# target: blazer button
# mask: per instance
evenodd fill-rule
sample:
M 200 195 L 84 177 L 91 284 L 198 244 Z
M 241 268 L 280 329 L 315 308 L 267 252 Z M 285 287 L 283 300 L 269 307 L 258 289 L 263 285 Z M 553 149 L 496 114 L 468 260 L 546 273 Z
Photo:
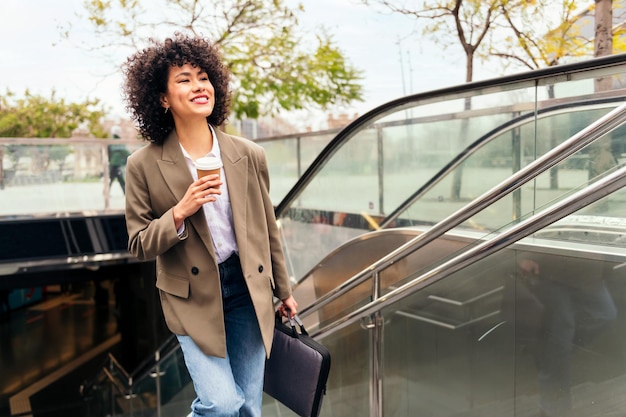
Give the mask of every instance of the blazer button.
M 263 267 L 261 264 L 258 268 L 258 272 L 261 273 L 263 272 Z
M 198 275 L 199 271 L 200 270 L 196 267 L 192 267 L 191 269 L 191 273 L 194 275 Z

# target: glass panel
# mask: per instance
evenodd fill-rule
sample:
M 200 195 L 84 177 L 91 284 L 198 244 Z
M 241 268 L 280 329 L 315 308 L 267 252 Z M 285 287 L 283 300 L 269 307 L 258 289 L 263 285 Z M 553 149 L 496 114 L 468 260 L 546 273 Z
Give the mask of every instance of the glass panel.
M 300 154 L 301 173 L 303 173 L 318 156 L 334 137 L 338 132 L 332 133 L 324 133 L 311 135 L 311 134 L 302 137 L 301 142 L 301 156 Z
M 369 367 L 370 355 L 369 342 L 370 332 L 357 325 L 352 325 L 320 341 L 329 351 L 331 355 L 331 368 L 327 385 L 326 394 L 322 401 L 321 416 L 369 416 L 369 386 L 370 376 Z M 264 393 L 262 416 L 267 417 L 295 417 L 295 414 L 272 398 Z
M 538 232 L 534 235 L 542 238 L 570 242 L 577 242 L 591 244 L 597 244 L 610 247 L 622 247 L 626 245 L 626 190 L 620 190 L 602 201 L 589 206 L 572 215 L 558 221 Z
M 123 186 L 126 155 L 144 145 L 139 142 L 124 142 L 100 139 L 80 142 L 72 140 L 27 139 L 8 144 L 0 144 L 0 188 L 2 195 L 0 202 L 0 216 L 31 215 L 87 211 L 123 210 L 125 205 Z M 110 164 L 106 159 L 110 156 Z
M 161 396 L 160 401 L 162 408 L 162 415 L 166 416 L 170 415 L 183 416 L 190 412 L 190 407 L 192 402 L 196 397 L 192 381 L 187 370 L 182 353 L 181 349 L 176 349 L 175 353 L 160 365 L 160 371 L 163 373 L 160 380 L 160 384 Z
M 523 314 L 524 318 L 516 330 L 521 345 L 516 356 L 517 362 L 536 365 L 528 375 L 517 377 L 517 385 L 537 384 L 536 403 L 549 415 L 559 415 L 573 408 L 581 415 L 608 415 L 614 406 L 608 394 L 614 386 L 612 380 L 616 377 L 623 376 L 624 369 L 620 346 L 623 332 L 616 331 L 624 325 L 616 323 L 617 311 L 615 296 L 623 291 L 620 285 L 613 287 L 613 292 L 609 289 L 612 284 L 619 284 L 619 274 L 614 273 L 615 263 L 591 259 L 587 256 L 564 255 L 521 250 L 517 257 L 518 271 L 516 278 L 516 325 L 521 314 L 520 304 L 534 302 L 536 306 L 532 315 Z M 601 396 L 596 387 L 606 387 Z
M 621 190 L 525 239 L 432 285 L 384 310 L 384 414 L 444 416 L 609 415 L 620 406 L 621 381 L 626 374 L 626 367 L 623 362 L 624 318 L 620 312 L 626 309 L 624 279 L 626 236 L 623 208 L 626 190 Z M 449 254 L 455 250 L 455 237 L 447 236 L 437 241 L 438 249 L 428 248 L 432 253 L 450 245 Z M 616 208 L 620 217 L 613 217 L 612 208 Z M 602 216 L 591 215 L 600 211 Z
M 332 358 L 332 366 L 327 386 L 327 393 L 324 399 L 321 415 L 344 416 L 369 416 L 369 386 L 371 378 L 369 365 L 371 353 L 370 341 L 370 331 L 364 329 L 359 325 L 352 325 L 327 338 L 320 340 L 329 350 Z
M 446 176 L 402 214 L 403 222 L 434 223 L 462 208 L 466 204 L 506 179 L 512 174 L 544 154 L 608 112 L 612 107 L 603 106 L 589 110 L 547 115 L 533 123 L 534 119 L 528 119 L 523 124 L 505 128 L 504 132 L 497 132 L 490 141 L 476 151 L 452 173 Z M 586 183 L 589 176 L 589 158 L 590 150 L 583 150 L 522 188 L 521 195 L 509 195 L 499 203 L 478 214 L 468 221 L 465 226 L 480 230 L 495 230 L 512 220 L 519 218 L 524 213 L 529 213 L 558 197 L 562 197 L 567 191 Z M 613 148 L 617 148 L 622 142 L 624 127 L 612 133 Z M 608 137 L 602 141 L 605 145 L 595 145 L 605 150 L 612 145 L 606 145 L 611 139 Z M 614 155 L 610 151 L 599 157 L 614 160 Z M 455 186 L 460 195 L 457 199 L 452 198 Z M 614 163 L 609 164 L 604 167 L 613 167 Z M 519 209 L 515 201 L 520 201 Z
M 331 140 L 338 131 L 331 132 L 311 133 L 298 135 L 294 137 L 273 139 L 266 139 L 258 140 L 257 143 L 265 148 L 270 176 L 270 195 L 274 205 L 278 205 L 295 184 L 300 177 Z
M 299 160 L 298 149 L 299 139 L 283 139 L 285 140 L 267 141 L 258 141 L 257 143 L 265 149 L 270 177 L 270 196 L 274 204 L 278 204 L 281 200 L 293 186 L 300 176 L 298 160 Z
M 354 212 L 366 211 L 373 214 L 378 214 L 378 188 L 376 179 L 378 175 L 378 152 L 376 132 L 369 128 L 360 132 L 336 152 L 319 173 L 313 179 L 303 194 L 298 198 L 297 206 L 320 210 L 332 210 Z M 332 196 L 342 195 L 340 201 Z
M 478 137 L 505 120 L 501 114 L 487 117 L 462 120 L 443 120 L 421 121 L 414 119 L 415 123 L 408 122 L 405 126 L 392 126 L 383 128 L 384 138 L 384 197 L 386 214 L 394 210 L 430 179 L 434 177 L 446 164 L 450 163 L 462 148 L 464 139 L 457 138 L 467 138 Z M 452 189 L 452 183 L 448 180 L 441 184 L 439 189 L 446 189 L 439 194 L 447 199 Z M 429 214 L 425 213 L 420 217 L 427 218 Z
M 497 259 L 471 268 L 428 287 L 398 304 L 384 311 L 384 415 L 426 415 L 431 416 L 478 415 L 491 415 L 471 412 L 502 398 L 511 398 L 513 391 L 513 349 L 505 343 L 496 350 L 492 344 L 495 339 L 479 340 L 484 333 L 499 322 L 498 312 L 501 293 L 492 291 L 501 287 L 511 264 L 504 259 Z M 494 415 L 513 416 L 512 404 L 503 404 Z
M 117 404 L 120 399 L 124 402 L 128 401 L 124 397 L 125 391 L 119 387 L 124 387 L 124 385 L 119 386 L 109 379 L 104 372 L 100 372 L 95 378 L 81 385 L 81 394 L 85 403 L 85 409 L 86 415 L 97 417 L 101 416 L 114 415 L 117 411 Z
M 300 281 L 317 263 L 324 256 L 343 243 L 363 233 L 364 226 L 357 227 L 366 221 L 362 219 L 357 219 L 357 226 L 350 223 L 342 213 L 331 213 L 320 211 L 300 211 L 294 210 L 293 213 L 301 213 L 290 217 L 286 217 L 279 220 L 280 231 L 289 274 L 295 284 Z
M 519 111 L 507 114 L 497 113 L 460 120 L 412 119 L 380 126 L 380 142 L 375 129 L 362 130 L 328 162 L 297 201 L 297 209 L 293 208 L 280 220 L 285 239 L 284 244 L 295 283 L 334 249 L 370 229 L 376 229 L 384 217 L 428 182 L 447 164 L 453 160 L 457 144 L 444 139 L 452 137 L 467 137 L 469 142 L 478 143 L 485 137 L 484 144 L 476 147 L 456 169 L 444 175 L 408 207 L 390 227 L 420 224 L 433 224 L 452 214 L 605 114 L 616 105 L 612 102 L 581 106 L 559 105 L 543 112 L 538 120 L 531 113 L 519 118 Z M 465 222 L 464 226 L 476 230 L 493 231 L 532 212 L 542 206 L 566 195 L 573 189 L 585 184 L 591 175 L 590 167 L 600 170 L 614 167 L 621 156 L 620 149 L 624 148 L 624 128 L 620 128 L 588 149 L 584 149 L 515 192 Z M 501 124 L 506 116 L 512 119 L 512 123 Z M 499 102 L 505 98 L 505 93 L 500 93 Z M 346 171 L 349 164 L 356 168 Z M 329 198 L 332 194 L 342 198 Z M 512 93 L 512 99 L 520 98 Z
M 298 415 L 292 411 L 287 407 L 264 392 L 263 394 L 262 407 L 262 417 L 298 417 Z
M 134 416 L 152 415 L 148 411 L 153 411 L 160 407 L 163 416 L 173 415 L 182 416 L 187 415 L 190 411 L 190 406 L 195 397 L 195 392 L 185 365 L 181 349 L 176 349 L 174 353 L 162 361 L 149 375 L 135 382 L 132 389 L 133 395 L 125 407 L 125 415 Z

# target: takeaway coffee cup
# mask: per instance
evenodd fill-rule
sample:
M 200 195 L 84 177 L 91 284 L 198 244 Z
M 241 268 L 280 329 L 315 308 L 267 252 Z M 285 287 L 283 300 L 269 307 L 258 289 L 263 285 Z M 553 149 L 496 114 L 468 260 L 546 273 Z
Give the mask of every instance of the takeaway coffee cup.
M 198 159 L 194 162 L 197 172 L 199 178 L 207 175 L 214 174 L 220 175 L 220 170 L 222 166 L 221 162 L 218 158 L 214 157 L 203 157 Z

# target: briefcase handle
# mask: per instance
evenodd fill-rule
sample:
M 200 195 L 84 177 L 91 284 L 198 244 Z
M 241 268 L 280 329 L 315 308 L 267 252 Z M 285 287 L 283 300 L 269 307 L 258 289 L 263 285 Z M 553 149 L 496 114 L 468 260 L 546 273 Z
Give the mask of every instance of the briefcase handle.
M 305 328 L 303 323 L 298 315 L 296 314 L 292 317 L 289 315 L 290 311 L 289 309 L 286 309 L 288 316 L 288 320 L 290 325 L 292 329 L 292 336 L 297 338 L 300 334 L 310 336 Z M 282 321 L 282 317 L 279 312 L 276 312 L 276 319 L 277 323 Z M 298 330 L 298 326 L 299 328 L 299 333 Z

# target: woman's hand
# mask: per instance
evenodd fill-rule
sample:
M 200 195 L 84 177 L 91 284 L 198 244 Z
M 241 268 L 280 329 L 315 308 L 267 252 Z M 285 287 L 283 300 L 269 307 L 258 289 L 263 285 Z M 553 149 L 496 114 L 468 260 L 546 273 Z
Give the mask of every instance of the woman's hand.
M 198 211 L 201 206 L 206 203 L 215 201 L 217 197 L 222 191 L 218 188 L 223 184 L 219 179 L 219 175 L 214 174 L 201 177 L 190 185 L 182 199 L 174 206 L 173 213 L 175 225 L 178 230 L 181 227 L 184 220 Z
M 280 305 L 278 310 L 281 315 L 285 317 L 294 317 L 297 313 L 298 304 L 292 294 L 291 296 L 283 300 L 281 305 Z

